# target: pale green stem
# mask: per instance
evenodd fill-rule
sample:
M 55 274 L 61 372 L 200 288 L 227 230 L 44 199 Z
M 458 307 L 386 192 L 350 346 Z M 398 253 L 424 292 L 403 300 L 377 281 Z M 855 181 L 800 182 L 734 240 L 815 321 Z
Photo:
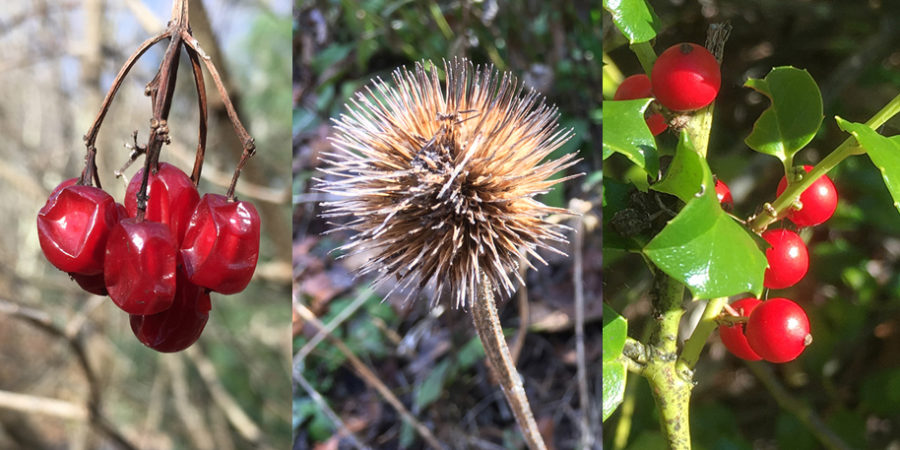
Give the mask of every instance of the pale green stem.
M 644 71 L 649 78 L 651 74 L 653 66 L 657 57 L 651 45 L 647 42 L 638 42 L 630 45 L 630 48 L 637 57 Z
M 679 371 L 683 373 L 689 373 L 693 370 L 706 343 L 709 337 L 717 326 L 716 319 L 719 315 L 727 301 L 727 297 L 712 299 L 708 301 L 700 320 L 690 338 L 685 342 L 680 356 L 676 366 Z

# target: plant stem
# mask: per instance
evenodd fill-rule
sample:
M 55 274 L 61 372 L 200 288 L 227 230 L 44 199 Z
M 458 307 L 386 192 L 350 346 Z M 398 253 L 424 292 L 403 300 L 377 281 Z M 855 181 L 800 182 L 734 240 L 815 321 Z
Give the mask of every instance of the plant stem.
M 715 103 L 714 102 L 706 107 L 693 113 L 692 114 L 687 126 L 686 131 L 695 149 L 702 157 L 706 158 L 708 151 L 709 139 Z
M 678 361 L 675 367 L 681 372 L 686 373 L 691 371 L 695 367 L 703 348 L 712 332 L 717 326 L 716 320 L 723 308 L 727 303 L 727 297 L 712 299 L 708 301 L 698 324 L 691 336 L 685 343 Z
M 521 430 L 529 448 L 533 450 L 546 449 L 543 439 L 540 434 L 531 409 L 519 374 L 512 360 L 502 329 L 494 300 L 492 284 L 489 278 L 482 273 L 480 277 L 480 286 L 479 293 L 472 307 L 472 317 L 476 330 L 485 350 L 486 357 L 493 372 L 502 387 L 503 392 Z
M 798 182 L 789 184 L 783 193 L 772 203 L 770 213 L 763 213 L 750 220 L 748 224 L 751 230 L 758 233 L 762 232 L 772 223 L 784 216 L 795 199 L 817 179 L 831 170 L 841 162 L 848 157 L 860 153 L 860 148 L 855 138 L 851 136 L 844 140 L 839 146 L 820 162 L 802 179 Z M 874 129 L 878 128 L 891 118 L 900 113 L 900 95 L 897 95 L 864 125 Z
M 647 42 L 638 42 L 630 45 L 630 49 L 634 52 L 647 76 L 650 77 L 653 65 L 657 57 L 651 45 Z

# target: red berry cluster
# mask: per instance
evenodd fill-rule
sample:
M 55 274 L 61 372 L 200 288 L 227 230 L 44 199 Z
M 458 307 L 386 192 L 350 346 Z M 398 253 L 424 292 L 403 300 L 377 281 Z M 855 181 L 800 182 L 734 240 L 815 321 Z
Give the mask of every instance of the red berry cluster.
M 643 74 L 629 76 L 620 84 L 614 96 L 614 100 L 629 100 L 643 98 L 655 98 L 659 104 L 672 111 L 683 112 L 693 111 L 707 106 L 716 98 L 721 82 L 720 68 L 716 58 L 704 47 L 691 43 L 681 43 L 670 47 L 657 58 L 651 71 L 651 78 Z M 649 111 L 645 119 L 650 130 L 655 137 L 664 131 L 668 125 L 663 115 L 658 112 Z
M 809 330 L 809 321 L 804 309 L 794 302 L 785 298 L 774 298 L 764 301 L 753 298 L 744 298 L 733 303 L 731 307 L 739 319 L 726 319 L 726 323 L 719 326 L 719 334 L 726 347 L 739 358 L 750 360 L 765 360 L 778 363 L 790 361 L 797 357 L 812 340 Z M 771 246 L 765 251 L 768 265 L 764 275 L 764 286 L 769 289 L 783 289 L 794 285 L 804 277 L 809 268 L 809 256 L 807 248 L 801 237 L 795 232 L 784 228 L 767 230 L 760 236 Z M 822 224 L 833 215 L 837 205 L 837 194 L 833 182 L 824 174 L 799 195 L 800 209 L 792 209 L 786 217 L 798 227 L 812 226 Z M 787 180 L 782 178 L 777 189 L 778 196 L 786 189 Z M 803 166 L 806 172 L 811 171 L 812 166 Z M 720 193 L 718 183 L 715 190 Z
M 260 232 L 259 216 L 253 204 L 210 193 L 201 196 L 191 179 L 176 166 L 160 162 L 156 171 L 147 177 L 146 210 L 139 211 L 137 198 L 144 179 L 144 169 L 139 170 L 127 187 L 124 205 L 116 202 L 111 195 L 99 188 L 82 183 L 76 178 L 64 181 L 53 192 L 37 217 L 39 241 L 46 258 L 57 268 L 66 272 L 86 291 L 99 295 L 108 295 L 118 307 L 130 314 L 131 329 L 141 342 L 159 352 L 173 352 L 185 349 L 198 339 L 207 321 L 210 308 L 210 291 L 228 294 L 240 292 L 249 284 L 258 260 Z

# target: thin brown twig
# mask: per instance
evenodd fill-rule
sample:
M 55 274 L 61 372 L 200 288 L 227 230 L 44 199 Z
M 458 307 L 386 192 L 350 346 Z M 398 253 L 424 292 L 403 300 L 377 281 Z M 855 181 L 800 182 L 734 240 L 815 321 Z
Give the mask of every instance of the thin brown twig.
M 120 448 L 127 449 L 136 449 L 112 423 L 110 423 L 102 413 L 101 402 L 102 393 L 95 373 L 88 359 L 86 350 L 79 335 L 69 336 L 64 329 L 56 325 L 50 316 L 43 311 L 21 305 L 13 301 L 5 299 L 0 299 L 0 312 L 22 320 L 52 335 L 65 341 L 75 355 L 87 381 L 88 389 L 87 409 L 89 413 L 91 425 L 105 435 Z
M 393 393 L 377 376 L 374 372 L 351 351 L 344 342 L 329 333 L 326 337 L 344 356 L 356 372 L 366 384 L 377 390 L 387 402 L 393 406 L 405 421 L 410 424 L 429 446 L 435 449 L 444 448 L 431 431 L 415 418 Z M 302 319 L 319 330 L 325 329 L 325 325 L 304 305 L 295 302 L 295 309 Z
M 213 435 L 203 415 L 190 398 L 188 390 L 188 383 L 186 379 L 185 367 L 180 355 L 159 355 L 167 370 L 172 391 L 171 400 L 175 410 L 183 423 L 193 447 L 199 449 L 214 449 Z
M 246 414 L 234 398 L 223 385 L 213 364 L 196 345 L 188 348 L 184 353 L 196 368 L 217 406 L 224 412 L 227 419 L 243 438 L 252 444 L 256 448 L 270 448 L 265 441 L 265 437 L 259 426 Z
M 86 407 L 67 401 L 0 390 L 0 408 L 45 415 L 68 419 L 87 420 L 89 412 Z
M 308 381 L 302 374 L 302 370 L 298 371 L 294 371 L 293 376 L 294 380 L 302 387 L 316 404 L 320 410 L 324 412 L 335 425 L 338 429 L 338 434 L 346 436 L 352 445 L 358 449 L 369 449 L 370 447 L 366 446 L 360 442 L 358 438 L 353 432 L 349 430 L 340 418 L 328 404 L 321 395 Z
M 208 119 L 207 98 L 204 77 L 198 56 L 195 52 L 187 51 L 192 67 L 198 99 L 199 114 L 198 139 L 197 149 L 194 164 L 191 175 L 191 179 L 195 186 L 199 184 L 206 148 Z
M 520 325 L 515 335 L 510 348 L 511 357 L 514 364 L 517 364 L 520 355 L 523 348 L 525 339 L 530 321 L 530 311 L 528 299 L 528 291 L 527 284 L 522 283 L 518 291 L 517 299 Z M 527 259 L 527 255 L 524 251 L 520 259 L 519 268 L 520 279 L 524 280 L 528 269 Z
M 581 446 L 585 449 L 591 449 L 594 444 L 594 434 L 591 430 L 591 422 L 592 406 L 589 399 L 584 338 L 584 290 L 582 273 L 583 269 L 583 256 L 582 251 L 585 231 L 582 215 L 574 216 L 573 261 L 573 277 L 575 304 L 575 331 L 576 345 L 577 379 L 579 398 L 579 403 L 581 407 L 580 416 Z

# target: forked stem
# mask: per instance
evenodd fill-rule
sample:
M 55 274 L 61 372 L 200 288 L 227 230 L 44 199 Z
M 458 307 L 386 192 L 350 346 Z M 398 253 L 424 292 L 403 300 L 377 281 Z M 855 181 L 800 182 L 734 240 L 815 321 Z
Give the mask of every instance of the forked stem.
M 545 444 L 540 434 L 524 389 L 521 378 L 512 360 L 506 340 L 503 334 L 493 294 L 493 288 L 490 279 L 482 273 L 480 277 L 480 289 L 472 308 L 472 317 L 476 330 L 485 350 L 486 358 L 502 388 L 503 392 L 521 430 L 529 448 L 533 450 L 546 449 Z

